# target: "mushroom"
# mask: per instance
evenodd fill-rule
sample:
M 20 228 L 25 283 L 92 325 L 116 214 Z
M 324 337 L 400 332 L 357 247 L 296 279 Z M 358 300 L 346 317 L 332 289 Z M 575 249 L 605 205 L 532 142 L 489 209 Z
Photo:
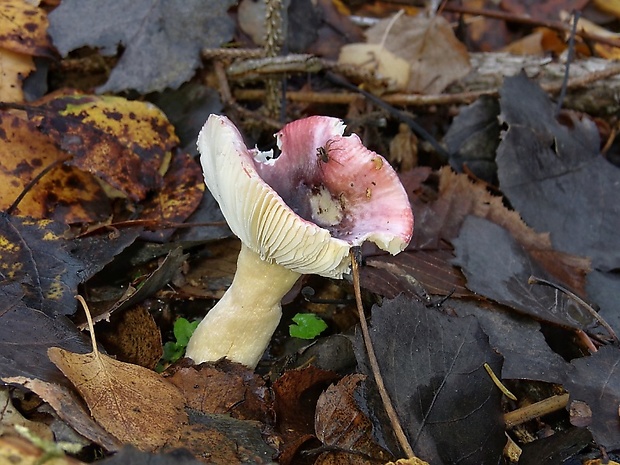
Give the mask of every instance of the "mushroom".
M 198 363 L 226 358 L 254 368 L 263 354 L 281 318 L 281 300 L 303 273 L 339 279 L 350 270 L 349 249 L 368 240 L 392 254 L 401 252 L 410 241 L 413 228 L 413 216 L 407 195 L 396 173 L 383 157 L 364 147 L 357 135 L 343 136 L 345 125 L 337 118 L 313 116 L 289 123 L 276 135 L 280 155 L 275 159 L 272 151 L 264 152 L 247 148 L 237 128 L 225 116 L 211 115 L 197 138 L 206 185 L 218 203 L 231 230 L 242 242 L 235 275 L 231 286 L 200 323 L 189 341 L 186 355 Z

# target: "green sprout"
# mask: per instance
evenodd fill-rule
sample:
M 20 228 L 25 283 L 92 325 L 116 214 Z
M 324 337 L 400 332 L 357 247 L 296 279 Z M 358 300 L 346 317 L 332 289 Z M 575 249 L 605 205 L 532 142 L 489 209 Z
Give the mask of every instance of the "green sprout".
M 290 336 L 302 339 L 313 339 L 315 338 L 328 327 L 324 320 L 312 313 L 298 313 L 291 319 L 297 324 L 289 326 L 289 332 Z
M 199 323 L 198 320 L 191 322 L 184 318 L 179 318 L 174 322 L 173 331 L 176 340 L 175 342 L 171 341 L 165 343 L 163 347 L 163 355 L 161 360 L 157 367 L 157 371 L 163 371 L 165 365 L 173 363 L 180 359 L 184 354 L 190 338 Z

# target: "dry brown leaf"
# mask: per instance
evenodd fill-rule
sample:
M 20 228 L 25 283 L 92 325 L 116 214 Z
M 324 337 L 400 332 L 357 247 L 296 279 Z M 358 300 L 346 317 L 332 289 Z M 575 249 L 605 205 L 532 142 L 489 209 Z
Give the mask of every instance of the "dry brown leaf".
M 74 385 L 84 399 L 96 421 L 110 433 L 121 441 L 130 443 L 143 450 L 153 451 L 171 442 L 177 441 L 188 422 L 188 416 L 184 409 L 184 398 L 176 387 L 152 371 L 142 367 L 121 362 L 99 353 L 93 333 L 92 322 L 88 313 L 89 324 L 93 346 L 93 352 L 86 354 L 77 354 L 55 347 L 48 349 L 48 355 L 50 359 Z
M 180 435 L 183 425 L 189 421 L 184 409 L 184 400 L 178 390 L 159 375 L 145 368 L 117 361 L 101 353 L 77 354 L 56 347 L 48 349 L 48 355 L 54 364 L 69 378 L 86 402 L 94 418 L 110 433 L 122 441 L 130 443 L 143 450 L 154 451 Z
M 33 392 L 50 405 L 62 420 L 81 435 L 99 445 L 110 452 L 119 450 L 122 445 L 117 439 L 95 422 L 85 409 L 81 400 L 71 391 L 63 385 L 20 376 L 2 378 L 3 382 L 16 385 L 20 385 Z
M 385 46 L 388 50 L 409 63 L 410 67 L 410 76 L 407 91 L 428 94 L 440 93 L 451 83 L 468 74 L 471 68 L 466 47 L 460 42 L 456 38 L 449 23 L 443 18 L 439 16 L 429 18 L 422 15 L 413 17 L 403 16 L 395 21 L 385 41 Z M 381 21 L 369 29 L 366 33 L 369 43 L 381 43 L 385 32 L 392 19 L 389 18 Z
M 315 430 L 317 438 L 326 446 L 339 450 L 362 455 L 385 461 L 390 458 L 390 454 L 378 445 L 375 441 L 372 434 L 372 422 L 360 409 L 355 399 L 355 391 L 366 376 L 359 374 L 353 374 L 344 378 L 336 384 L 331 386 L 322 393 L 317 402 L 315 420 Z
M 402 172 L 408 171 L 414 168 L 418 163 L 418 139 L 407 124 L 401 123 L 399 126 L 399 133 L 390 141 L 389 148 L 389 156 L 388 161 Z
M 274 424 L 273 403 L 273 396 L 262 377 L 243 365 L 224 359 L 217 362 L 177 368 L 167 379 L 181 391 L 185 398 L 187 407 L 208 414 L 227 414 L 236 419 L 261 421 L 266 424 Z
M 409 63 L 388 50 L 380 44 L 353 43 L 353 44 L 344 45 L 341 49 L 338 59 L 338 64 L 357 66 L 372 72 L 377 80 L 384 80 L 387 82 L 383 91 L 392 92 L 406 90 L 410 75 Z

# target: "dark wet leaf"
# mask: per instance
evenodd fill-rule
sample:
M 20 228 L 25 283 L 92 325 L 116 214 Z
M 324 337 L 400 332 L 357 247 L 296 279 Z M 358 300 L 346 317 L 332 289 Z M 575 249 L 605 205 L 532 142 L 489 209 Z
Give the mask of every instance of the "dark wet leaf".
M 590 356 L 576 359 L 570 363 L 575 368 L 566 378 L 564 385 L 570 395 L 570 402 L 579 401 L 585 402 L 591 410 L 592 414 L 591 423 L 588 427 L 597 443 L 610 450 L 620 449 L 620 430 L 619 426 L 620 388 L 620 350 L 616 347 L 606 345 Z
M 473 317 L 456 318 L 445 315 L 416 301 L 400 297 L 372 309 L 371 336 L 381 371 L 388 392 L 414 451 L 421 458 L 433 464 L 493 464 L 500 459 L 505 440 L 500 402 L 501 394 L 482 366 L 487 362 L 496 373 L 501 372 L 501 358 L 490 346 L 487 338 Z M 355 347 L 358 359 L 364 366 L 366 355 L 360 337 Z M 373 376 L 365 369 L 367 376 Z
M 571 428 L 566 431 L 557 431 L 553 434 L 547 437 L 541 438 L 523 446 L 523 451 L 519 459 L 519 465 L 555 465 L 561 463 L 569 463 L 565 461 L 587 447 L 592 440 L 592 436 L 586 429 L 580 428 Z
M 563 358 L 551 350 L 540 330 L 540 324 L 532 319 L 516 314 L 499 305 L 479 303 L 458 299 L 450 299 L 445 305 L 459 316 L 475 315 L 480 325 L 489 338 L 489 344 L 505 358 L 501 373 L 501 379 L 521 379 L 536 380 L 554 383 L 561 383 L 570 366 Z
M 143 203 L 142 219 L 154 219 L 156 224 L 162 225 L 153 231 L 146 231 L 142 233 L 141 238 L 156 242 L 165 242 L 174 233 L 175 229 L 164 227 L 168 223 L 182 223 L 193 214 L 202 201 L 205 188 L 202 171 L 197 162 L 191 157 L 185 153 L 174 151 L 170 165 L 163 179 L 163 186 L 156 194 Z
M 318 369 L 310 365 L 305 368 L 285 372 L 273 385 L 275 400 L 275 410 L 277 421 L 277 431 L 281 434 L 284 441 L 284 446 L 279 462 L 283 464 L 296 464 L 294 458 L 300 446 L 309 440 L 314 438 L 314 424 L 315 406 L 322 391 L 330 384 L 338 379 L 338 375 L 332 372 Z
M 533 285 L 528 284 L 528 280 L 531 275 L 541 278 L 546 278 L 546 273 L 511 236 L 505 229 L 485 219 L 470 216 L 465 219 L 459 237 L 453 241 L 456 255 L 455 264 L 461 267 L 467 278 L 467 287 L 477 293 L 509 307 L 521 313 L 532 316 L 539 320 L 570 328 L 583 329 L 595 323 L 593 317 L 561 293 L 547 286 Z
M 86 2 L 79 0 L 65 0 L 49 16 L 50 23 L 49 34 L 61 54 L 66 56 L 70 51 L 86 46 L 98 47 L 104 55 L 115 55 L 119 46 L 124 46 L 124 51 L 106 84 L 97 90 L 101 92 L 113 92 L 130 89 L 134 89 L 141 93 L 160 91 L 167 87 L 178 88 L 181 84 L 190 79 L 201 63 L 200 52 L 202 48 L 216 47 L 232 39 L 234 24 L 227 14 L 227 9 L 236 2 L 231 1 L 175 0 L 170 1 L 126 0 L 111 2 L 97 0 Z
M 107 238 L 94 237 L 75 240 L 64 238 L 68 230 L 66 226 L 47 220 L 36 221 L 30 219 L 1 215 L 0 220 L 0 248 L 3 282 L 0 286 L 0 377 L 21 376 L 62 383 L 59 373 L 47 359 L 46 351 L 52 345 L 76 352 L 88 351 L 88 345 L 76 327 L 65 317 L 75 312 L 76 304 L 74 297 L 78 291 L 78 285 L 100 269 L 137 237 L 137 233 L 128 231 L 116 238 Z
M 460 110 L 459 115 L 455 117 L 444 138 L 450 154 L 450 166 L 460 173 L 467 169 L 476 176 L 492 184 L 496 178 L 497 167 L 495 161 L 495 156 L 500 134 L 500 127 L 497 117 L 499 110 L 499 105 L 495 99 L 483 96 L 470 105 Z
M 595 268 L 606 270 L 620 267 L 620 189 L 620 170 L 599 154 L 599 136 L 594 122 L 584 118 L 580 120 L 573 114 L 564 114 L 564 125 L 554 116 L 555 106 L 541 89 L 522 75 L 506 79 L 500 93 L 501 118 L 508 126 L 497 153 L 498 175 L 501 188 L 511 203 L 529 225 L 541 232 L 550 232 L 552 244 L 559 250 L 591 258 Z
M 190 82 L 182 86 L 177 90 L 169 90 L 149 96 L 149 100 L 162 110 L 176 129 L 180 142 L 180 146 L 183 151 L 193 156 L 198 154 L 196 143 L 197 135 L 210 114 L 214 113 L 219 114 L 224 110 L 217 91 L 200 83 Z

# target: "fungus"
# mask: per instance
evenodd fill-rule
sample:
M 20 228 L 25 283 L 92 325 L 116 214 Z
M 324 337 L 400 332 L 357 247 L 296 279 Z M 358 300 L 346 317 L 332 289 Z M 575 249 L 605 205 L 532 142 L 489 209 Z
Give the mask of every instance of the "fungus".
M 247 148 L 237 128 L 225 116 L 211 115 L 199 134 L 198 145 L 206 184 L 218 203 L 231 230 L 242 242 L 235 276 L 229 289 L 199 324 L 188 344 L 187 356 L 198 363 L 226 358 L 254 368 L 263 354 L 281 318 L 281 300 L 303 273 L 339 279 L 350 270 L 349 249 L 368 240 L 394 255 L 403 250 L 410 241 L 413 228 L 413 217 L 409 201 L 396 173 L 383 157 L 364 147 L 357 135 L 343 136 L 345 125 L 337 118 L 314 116 L 288 123 L 276 136 L 280 154 L 276 159 L 272 153 Z

